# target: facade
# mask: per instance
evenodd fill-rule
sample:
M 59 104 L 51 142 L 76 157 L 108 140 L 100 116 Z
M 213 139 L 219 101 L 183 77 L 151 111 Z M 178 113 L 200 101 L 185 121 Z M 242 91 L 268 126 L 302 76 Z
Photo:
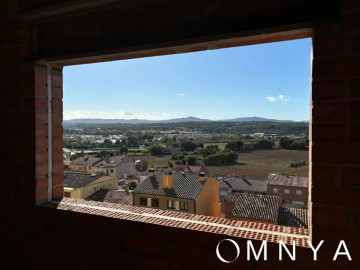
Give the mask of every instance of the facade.
M 133 190 L 133 205 L 136 206 L 148 207 L 166 210 L 178 211 L 191 213 L 218 217 L 220 216 L 219 193 L 219 184 L 217 180 L 208 177 L 203 174 L 199 176 L 191 173 L 166 172 L 160 171 L 153 172 L 150 170 L 149 175 L 142 183 Z
M 106 176 L 94 174 L 90 174 L 78 172 L 64 172 L 64 197 L 75 198 L 80 199 L 84 199 L 101 189 L 117 189 L 117 181 L 114 177 L 110 176 Z
M 308 204 L 308 183 L 309 179 L 308 177 L 292 176 L 281 175 L 273 174 L 269 174 L 267 181 L 267 195 L 279 196 L 281 199 L 283 204 L 288 204 L 301 207 L 307 208 Z
M 103 160 L 102 158 L 90 157 L 84 156 L 86 157 L 81 157 L 77 159 L 70 162 L 70 169 L 74 171 L 86 172 L 91 174 L 94 173 L 93 166 Z
M 121 155 L 123 156 L 116 156 L 110 157 L 103 159 L 95 165 L 94 164 L 92 173 L 96 173 L 98 174 L 102 173 L 110 176 L 115 177 L 118 179 L 123 179 L 130 175 L 134 173 L 135 169 L 134 168 L 134 161 L 126 155 Z

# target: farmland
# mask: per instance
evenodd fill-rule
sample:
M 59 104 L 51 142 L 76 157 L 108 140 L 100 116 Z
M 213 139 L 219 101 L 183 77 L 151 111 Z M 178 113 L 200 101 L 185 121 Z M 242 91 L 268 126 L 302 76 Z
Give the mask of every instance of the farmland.
M 239 153 L 238 164 L 234 165 L 214 166 L 209 167 L 211 176 L 236 175 L 244 175 L 246 178 L 253 179 L 265 180 L 270 172 L 293 172 L 301 176 L 308 176 L 309 165 L 307 165 L 296 168 L 289 167 L 292 162 L 307 161 L 309 157 L 309 151 L 277 149 L 279 150 L 260 150 L 248 152 L 243 152 Z M 147 160 L 151 166 L 167 166 L 171 160 L 171 156 L 155 157 L 157 156 L 135 156 L 134 159 L 140 159 Z

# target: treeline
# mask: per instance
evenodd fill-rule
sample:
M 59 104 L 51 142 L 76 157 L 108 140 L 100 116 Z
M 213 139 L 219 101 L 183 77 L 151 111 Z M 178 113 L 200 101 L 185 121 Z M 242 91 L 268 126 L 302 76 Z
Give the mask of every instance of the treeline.
M 73 134 L 111 135 L 124 134 L 129 131 L 136 135 L 146 130 L 150 131 L 155 134 L 158 134 L 162 131 L 177 131 L 172 134 L 176 134 L 184 130 L 214 134 L 219 134 L 228 133 L 241 135 L 244 134 L 249 134 L 263 132 L 265 129 L 267 133 L 286 134 L 303 134 L 308 135 L 309 131 L 309 123 L 305 122 L 274 122 L 267 121 L 263 122 L 195 122 L 173 123 L 141 124 L 86 124 L 66 125 L 64 129 L 64 134 Z

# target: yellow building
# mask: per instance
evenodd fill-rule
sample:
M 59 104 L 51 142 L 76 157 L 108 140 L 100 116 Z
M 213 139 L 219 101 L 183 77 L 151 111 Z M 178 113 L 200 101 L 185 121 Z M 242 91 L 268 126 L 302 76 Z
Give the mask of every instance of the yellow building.
M 70 169 L 73 171 L 77 171 L 90 173 L 90 174 L 94 173 L 94 166 L 103 160 L 103 158 L 98 158 L 94 157 L 94 158 L 85 157 L 81 157 L 77 159 L 70 162 Z
M 109 189 L 107 190 L 117 189 L 118 186 L 116 178 L 111 176 L 105 176 L 94 174 L 89 174 L 78 172 L 66 172 L 64 176 L 64 197 L 69 197 L 73 198 L 84 199 L 91 195 L 95 192 L 101 189 Z
M 204 173 L 200 173 L 199 175 L 187 173 L 169 172 L 155 171 L 152 169 L 149 170 L 149 176 L 138 186 L 133 191 L 133 205 L 137 206 L 157 208 L 157 209 L 177 211 L 210 216 L 220 217 L 221 213 L 219 201 L 219 182 L 215 179 L 207 177 Z

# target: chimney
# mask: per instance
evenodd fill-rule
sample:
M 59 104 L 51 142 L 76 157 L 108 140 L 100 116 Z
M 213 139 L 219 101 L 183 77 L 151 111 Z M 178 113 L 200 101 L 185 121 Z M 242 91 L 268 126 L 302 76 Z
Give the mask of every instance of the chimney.
M 154 177 L 155 175 L 155 169 L 153 168 L 149 168 L 148 175 L 150 177 Z
M 233 211 L 235 206 L 235 202 L 230 201 L 226 201 L 224 202 L 225 206 L 225 218 L 231 218 L 233 217 L 232 212 Z
M 172 189 L 173 185 L 172 180 L 172 171 L 168 171 L 167 173 L 165 172 L 162 179 L 162 187 L 166 189 Z
M 199 177 L 198 180 L 200 181 L 204 181 L 205 179 L 205 173 L 203 172 L 199 172 L 198 177 Z

